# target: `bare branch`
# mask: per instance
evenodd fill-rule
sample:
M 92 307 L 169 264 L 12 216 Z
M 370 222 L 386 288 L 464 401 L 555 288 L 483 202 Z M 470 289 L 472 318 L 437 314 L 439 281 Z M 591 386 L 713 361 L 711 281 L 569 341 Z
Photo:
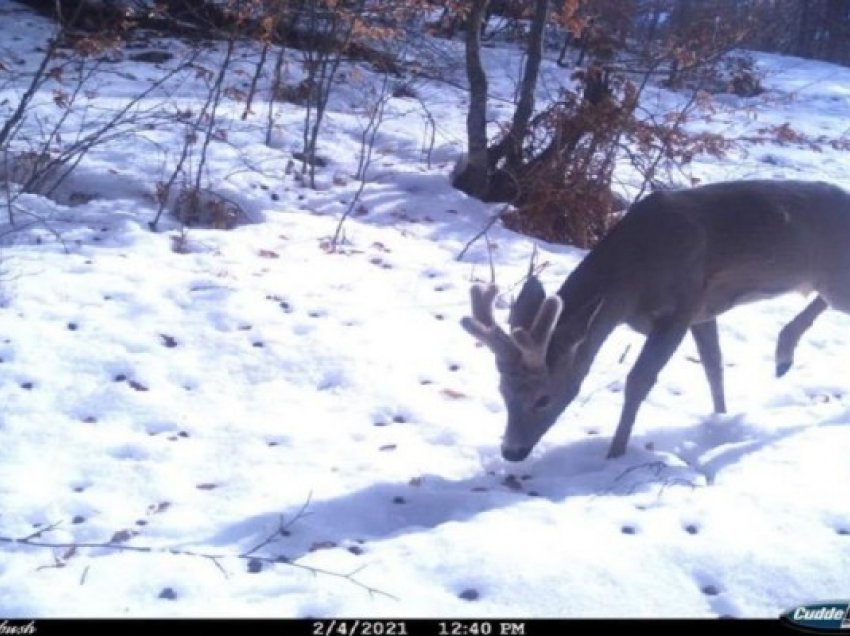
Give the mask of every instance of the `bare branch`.
M 175 556 L 200 558 L 209 560 L 227 577 L 227 573 L 220 562 L 229 559 L 249 560 L 278 565 L 282 564 L 309 572 L 315 575 L 322 575 L 347 581 L 365 590 L 371 595 L 378 595 L 397 600 L 394 595 L 364 583 L 355 577 L 364 569 L 359 567 L 348 574 L 293 562 L 285 558 L 273 557 L 253 556 L 250 552 L 236 555 L 216 554 L 177 548 L 160 548 L 149 546 L 134 546 L 123 543 L 105 542 L 53 542 L 34 538 L 59 525 L 57 522 L 33 535 L 19 538 L 0 536 L 0 543 L 19 545 L 37 548 L 45 548 L 66 550 L 91 549 L 103 549 L 124 552 L 169 554 Z M 306 504 L 291 522 L 303 515 Z M 87 569 L 81 577 L 81 585 L 85 582 Z M 257 545 L 257 550 L 268 543 Z

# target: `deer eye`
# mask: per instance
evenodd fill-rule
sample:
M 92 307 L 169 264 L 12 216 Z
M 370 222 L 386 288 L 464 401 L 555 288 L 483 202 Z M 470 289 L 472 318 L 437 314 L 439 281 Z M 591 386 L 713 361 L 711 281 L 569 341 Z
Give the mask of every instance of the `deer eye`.
M 533 405 L 534 410 L 541 410 L 545 408 L 549 405 L 550 401 L 550 397 L 547 395 L 543 395 L 537 399 Z

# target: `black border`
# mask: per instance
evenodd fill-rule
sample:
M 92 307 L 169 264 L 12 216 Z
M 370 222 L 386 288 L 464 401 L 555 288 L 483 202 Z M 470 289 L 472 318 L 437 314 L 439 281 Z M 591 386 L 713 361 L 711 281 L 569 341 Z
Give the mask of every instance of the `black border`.
M 607 634 L 617 632 L 648 632 L 652 634 L 674 634 L 678 636 L 703 632 L 711 634 L 801 634 L 798 630 L 778 619 L 528 619 L 521 618 L 443 619 L 353 619 L 194 619 L 154 619 L 129 617 L 125 619 L 92 619 L 62 618 L 58 619 L 0 618 L 0 636 L 10 636 L 16 632 L 2 628 L 29 628 L 16 633 L 23 635 L 82 634 L 119 634 L 133 629 L 154 630 L 158 633 L 183 633 L 196 631 L 265 634 L 286 636 L 483 636 L 482 624 L 490 624 L 487 636 L 540 636 L 552 634 L 578 633 Z M 515 631 L 500 633 L 502 624 L 522 625 L 521 634 Z M 372 626 L 364 630 L 366 623 Z

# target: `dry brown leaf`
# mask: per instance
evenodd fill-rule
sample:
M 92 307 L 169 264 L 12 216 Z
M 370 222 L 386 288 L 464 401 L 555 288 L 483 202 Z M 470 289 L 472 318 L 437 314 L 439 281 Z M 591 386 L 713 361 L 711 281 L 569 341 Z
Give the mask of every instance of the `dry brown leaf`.
M 460 391 L 448 387 L 442 389 L 441 392 L 445 397 L 452 399 L 463 399 L 467 397 L 467 395 Z

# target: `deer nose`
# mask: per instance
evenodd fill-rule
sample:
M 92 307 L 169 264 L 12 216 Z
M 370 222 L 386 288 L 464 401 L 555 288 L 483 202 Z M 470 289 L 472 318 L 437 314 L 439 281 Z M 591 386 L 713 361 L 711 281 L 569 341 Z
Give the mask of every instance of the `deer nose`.
M 530 453 L 532 449 L 531 447 L 523 448 L 524 447 L 516 448 L 502 446 L 502 455 L 505 460 L 513 462 L 523 461 Z

